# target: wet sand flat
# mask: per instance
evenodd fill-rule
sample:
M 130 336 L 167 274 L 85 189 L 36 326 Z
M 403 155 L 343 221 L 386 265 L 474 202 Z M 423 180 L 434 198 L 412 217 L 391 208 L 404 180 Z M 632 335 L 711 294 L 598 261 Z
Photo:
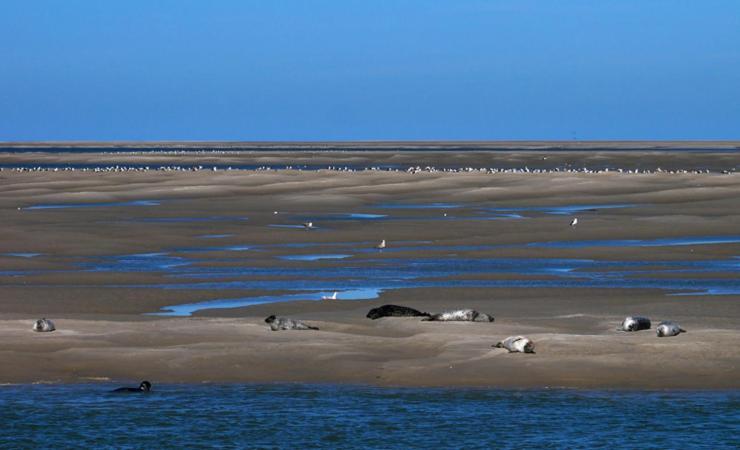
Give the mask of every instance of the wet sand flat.
M 738 295 L 672 295 L 685 290 L 605 287 L 598 276 L 596 287 L 476 286 L 458 281 L 564 280 L 558 272 L 463 271 L 429 277 L 439 283 L 425 288 L 420 280 L 401 281 L 369 300 L 298 301 L 224 309 L 200 309 L 191 317 L 148 316 L 167 306 L 212 300 L 315 292 L 314 287 L 294 290 L 295 284 L 342 267 L 375 268 L 418 262 L 496 259 L 618 262 L 639 273 L 618 276 L 707 283 L 716 280 L 717 286 L 737 287 L 740 243 L 633 246 L 534 246 L 530 243 L 637 240 L 740 236 L 740 175 L 732 174 L 513 173 L 509 174 L 298 171 L 83 173 L 20 173 L 0 171 L 0 213 L 4 221 L 0 243 L 0 383 L 150 378 L 159 381 L 297 381 L 370 383 L 383 385 L 620 388 L 738 388 L 740 376 L 740 304 Z M 401 304 L 432 312 L 469 306 L 497 317 L 494 323 L 427 323 L 411 318 L 368 320 L 366 310 L 385 303 Z M 623 334 L 614 330 L 625 315 L 677 320 L 688 332 L 672 338 L 657 339 L 654 330 Z M 316 332 L 270 332 L 263 319 L 272 313 L 304 320 L 322 329 Z M 535 355 L 508 354 L 490 346 L 509 335 L 529 335 L 537 344 Z M 31 322 L 41 316 L 55 320 L 58 331 L 46 334 L 30 332 Z M 594 204 L 589 210 L 553 215 L 545 207 Z M 489 217 L 489 209 L 524 208 L 521 218 Z M 703 161 L 699 153 L 678 158 L 682 167 L 699 168 Z M 737 166 L 738 155 L 726 154 L 714 162 L 717 169 Z M 606 280 L 620 269 L 607 265 L 578 270 L 602 272 Z M 309 218 L 318 225 L 315 231 L 269 225 L 298 225 Z M 216 287 L 183 288 L 201 282 L 204 269 Z M 99 206 L 39 209 L 30 206 L 92 204 Z M 390 244 L 386 252 L 371 250 L 383 238 Z M 343 259 L 314 259 L 314 255 L 350 255 Z M 325 284 L 350 282 L 336 273 Z M 636 269 L 628 264 L 647 261 L 651 265 Z M 568 225 L 573 215 L 580 217 L 577 228 Z

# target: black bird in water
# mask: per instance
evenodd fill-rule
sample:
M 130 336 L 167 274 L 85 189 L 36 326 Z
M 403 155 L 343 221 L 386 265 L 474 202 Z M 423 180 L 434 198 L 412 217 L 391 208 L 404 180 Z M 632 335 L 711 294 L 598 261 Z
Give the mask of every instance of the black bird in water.
M 150 392 L 152 384 L 148 381 L 142 381 L 138 388 L 128 387 L 124 387 L 118 388 L 112 391 L 116 393 L 131 393 Z

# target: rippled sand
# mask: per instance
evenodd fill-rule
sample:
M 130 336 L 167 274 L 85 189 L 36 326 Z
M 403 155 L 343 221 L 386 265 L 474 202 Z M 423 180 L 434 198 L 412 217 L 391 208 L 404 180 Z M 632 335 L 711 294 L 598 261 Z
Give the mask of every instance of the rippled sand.
M 212 250 L 207 264 L 228 266 L 243 258 L 258 266 L 343 264 L 346 260 L 286 261 L 278 256 L 319 253 L 310 249 L 278 250 L 283 244 L 354 242 L 424 241 L 433 247 L 487 245 L 493 248 L 477 251 L 411 250 L 403 257 L 474 258 L 566 258 L 631 261 L 674 261 L 731 260 L 740 255 L 740 243 L 648 247 L 592 246 L 579 248 L 525 247 L 530 242 L 589 241 L 737 235 L 740 221 L 740 175 L 702 174 L 497 174 L 281 172 L 117 173 L 16 173 L 0 172 L 0 209 L 3 219 L 0 254 L 39 254 L 34 256 L 0 255 L 0 382 L 75 381 L 98 377 L 168 381 L 325 381 L 410 385 L 447 385 L 691 388 L 737 388 L 740 377 L 740 298 L 736 296 L 668 296 L 666 291 L 642 289 L 490 288 L 415 288 L 384 291 L 378 301 L 307 301 L 203 311 L 188 319 L 145 316 L 165 306 L 216 299 L 275 294 L 253 289 L 195 290 L 134 287 L 172 282 L 166 274 L 154 272 L 83 272 L 79 267 L 102 256 L 166 252 L 175 248 L 226 247 L 262 247 L 259 251 Z M 446 203 L 501 208 L 577 205 L 629 204 L 638 206 L 577 213 L 581 220 L 575 229 L 568 226 L 571 216 L 527 211 L 523 220 L 437 220 L 446 210 L 405 210 L 403 220 L 336 220 L 313 231 L 268 226 L 292 223 L 293 217 L 339 214 L 384 214 L 377 206 L 385 203 Z M 495 323 L 427 323 L 412 319 L 366 320 L 367 309 L 385 303 L 403 304 L 430 312 L 469 306 L 496 316 Z M 689 332 L 673 338 L 657 339 L 653 331 L 626 334 L 614 331 L 621 318 L 633 314 L 676 320 Z M 270 313 L 298 318 L 321 327 L 319 332 L 270 332 L 262 320 Z M 511 334 L 527 334 L 537 343 L 536 355 L 507 354 L 490 346 Z M 58 331 L 48 334 L 31 333 L 31 321 L 42 316 L 55 319 Z M 26 210 L 30 205 L 92 203 L 125 203 L 99 207 Z M 693 276 L 737 280 L 738 268 Z M 702 165 L 702 155 L 678 157 L 685 167 Z M 738 157 L 730 153 L 721 164 L 737 165 Z M 479 277 L 506 278 L 512 274 L 490 273 Z M 143 200 L 156 201 L 143 207 L 126 204 Z M 196 260 L 198 251 L 180 256 Z M 204 235 L 225 235 L 216 239 L 202 239 Z M 682 273 L 660 275 L 680 279 Z

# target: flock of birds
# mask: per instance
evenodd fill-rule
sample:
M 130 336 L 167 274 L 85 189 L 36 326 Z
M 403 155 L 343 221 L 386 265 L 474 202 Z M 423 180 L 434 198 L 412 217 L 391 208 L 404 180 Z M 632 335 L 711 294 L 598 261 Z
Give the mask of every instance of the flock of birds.
M 328 166 L 320 170 L 343 172 L 404 172 L 409 174 L 428 173 L 475 173 L 498 174 L 517 174 L 574 173 L 597 174 L 615 173 L 638 174 L 708 174 L 713 172 L 708 169 L 657 169 L 636 168 L 632 169 L 616 168 L 603 168 L 597 169 L 587 168 L 557 167 L 549 169 L 529 168 L 460 167 L 456 168 L 439 168 L 432 166 L 411 166 L 405 169 L 373 166 L 360 168 L 344 166 Z M 312 171 L 317 170 L 296 166 L 264 166 L 244 168 L 240 167 L 223 167 L 198 165 L 192 166 L 175 165 L 157 166 L 143 166 L 109 165 L 111 166 L 85 167 L 63 166 L 59 167 L 37 166 L 0 167 L 0 172 L 7 170 L 14 172 L 82 172 L 101 173 L 140 172 L 157 171 L 161 172 L 240 171 L 246 170 L 257 171 L 277 171 L 281 170 Z M 714 172 L 724 174 L 736 173 L 737 169 L 733 168 Z

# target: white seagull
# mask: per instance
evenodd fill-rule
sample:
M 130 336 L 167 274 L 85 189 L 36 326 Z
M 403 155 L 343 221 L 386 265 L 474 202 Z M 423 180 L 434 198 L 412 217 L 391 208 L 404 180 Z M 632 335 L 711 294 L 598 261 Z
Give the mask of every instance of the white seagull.
M 313 229 L 314 227 L 312 222 L 305 222 L 307 223 L 303 223 L 304 228 L 307 229 Z
M 577 218 L 572 218 L 574 219 L 570 222 L 570 226 L 572 227 L 574 227 L 578 224 L 578 220 Z
M 386 247 L 386 240 L 382 240 L 376 247 L 378 249 L 385 249 Z
M 335 290 L 331 296 L 322 296 L 321 299 L 324 300 L 336 300 L 338 292 L 336 291 Z

